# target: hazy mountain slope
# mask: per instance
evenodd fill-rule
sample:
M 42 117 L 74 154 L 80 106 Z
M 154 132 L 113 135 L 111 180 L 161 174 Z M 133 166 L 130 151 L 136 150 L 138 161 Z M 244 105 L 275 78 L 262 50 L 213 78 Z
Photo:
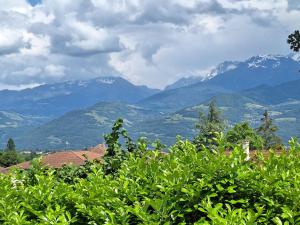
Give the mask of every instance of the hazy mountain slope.
M 273 86 L 264 85 L 259 87 L 248 90 L 242 91 L 241 93 L 246 96 L 248 96 L 257 101 L 268 104 L 277 104 L 290 100 L 296 99 L 300 99 L 300 92 L 299 88 L 300 86 L 300 79 L 298 80 L 292 81 L 284 83 L 279 85 Z
M 202 82 L 205 78 L 197 76 L 189 76 L 181 78 L 180 79 L 173 83 L 167 86 L 166 86 L 164 90 L 170 90 L 184 87 L 195 84 L 196 83 Z
M 26 132 L 27 131 L 33 127 L 40 125 L 46 122 L 47 118 L 43 117 L 33 116 L 25 116 L 17 113 L 4 111 L 0 111 L 0 141 L 1 147 L 5 147 L 5 145 L 10 137 L 14 137 Z
M 211 98 L 216 95 L 222 93 L 230 93 L 231 91 L 218 86 L 208 85 L 200 83 L 195 84 L 180 88 L 163 91 L 139 102 L 140 105 L 147 108 L 164 112 L 173 112 L 182 108 L 196 104 L 204 101 Z
M 124 118 L 125 126 L 130 130 L 137 122 L 153 118 L 156 114 L 153 112 L 134 105 L 119 102 L 117 103 L 99 103 L 91 107 L 84 110 L 78 110 L 67 113 L 63 116 L 22 135 L 22 136 L 16 138 L 16 142 L 23 148 L 34 148 L 57 149 L 62 149 L 66 147 L 77 148 L 82 148 L 92 146 L 103 141 L 103 134 L 110 132 L 113 124 L 118 118 Z M 66 145 L 67 141 L 70 145 Z
M 207 72 L 205 73 L 204 71 L 201 75 L 195 76 L 197 75 L 191 76 L 187 76 L 178 80 L 172 84 L 167 86 L 165 89 L 165 90 L 169 90 L 183 87 L 191 85 L 196 83 L 203 82 L 204 82 L 213 78 L 214 77 L 226 72 L 234 69 L 238 67 L 239 62 L 230 61 L 226 61 L 211 69 Z
M 82 81 L 72 81 L 47 85 L 43 85 L 32 89 L 28 89 L 20 91 L 0 91 L 0 97 L 1 101 L 0 110 L 11 111 L 27 115 L 40 115 L 52 117 L 59 116 L 66 112 L 77 109 L 88 107 L 101 101 L 105 101 L 109 102 L 114 101 L 123 101 L 129 103 L 134 103 L 153 94 L 158 92 L 158 90 L 151 89 L 144 86 L 136 86 L 125 80 L 119 77 L 105 77 Z

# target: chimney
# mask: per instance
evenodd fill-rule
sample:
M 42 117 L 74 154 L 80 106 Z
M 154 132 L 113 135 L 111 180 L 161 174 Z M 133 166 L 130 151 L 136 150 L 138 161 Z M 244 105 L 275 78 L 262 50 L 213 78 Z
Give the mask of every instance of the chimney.
M 244 140 L 242 143 L 242 148 L 244 152 L 246 155 L 246 159 L 244 160 L 249 161 L 250 159 L 250 153 L 249 149 L 250 147 L 249 146 L 250 144 L 248 140 Z

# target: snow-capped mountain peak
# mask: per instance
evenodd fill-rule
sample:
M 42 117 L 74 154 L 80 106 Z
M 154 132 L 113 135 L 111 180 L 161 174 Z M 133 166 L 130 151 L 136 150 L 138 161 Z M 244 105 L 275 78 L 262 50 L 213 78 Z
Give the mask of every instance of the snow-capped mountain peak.
M 274 68 L 278 67 L 280 65 L 280 61 L 282 58 L 286 58 L 286 57 L 279 55 L 273 55 L 270 54 L 266 55 L 260 55 L 252 57 L 245 62 L 248 64 L 248 68 L 266 68 L 270 66 L 271 65 L 273 69 Z
M 209 80 L 221 74 L 231 70 L 236 69 L 239 63 L 240 62 L 230 61 L 225 61 L 217 66 L 209 69 L 208 70 L 195 73 L 197 75 L 186 76 L 180 79 L 174 83 L 170 85 L 165 88 L 166 90 L 183 87 L 196 83 L 200 82 L 204 82 Z
M 247 70 L 251 71 L 252 70 L 261 70 L 259 69 L 266 70 L 275 71 L 282 70 L 282 68 L 291 67 L 297 67 L 300 62 L 300 54 L 294 53 L 287 55 L 277 55 L 273 54 L 261 55 L 254 56 L 244 61 L 226 61 L 211 69 L 205 73 L 196 73 L 191 76 L 186 77 L 181 79 L 177 81 L 173 84 L 168 86 L 166 89 L 172 89 L 187 86 L 195 83 L 202 82 L 209 82 L 215 78 L 217 79 L 231 70 L 234 73 L 239 73 L 239 71 L 243 71 L 242 74 L 244 74 Z

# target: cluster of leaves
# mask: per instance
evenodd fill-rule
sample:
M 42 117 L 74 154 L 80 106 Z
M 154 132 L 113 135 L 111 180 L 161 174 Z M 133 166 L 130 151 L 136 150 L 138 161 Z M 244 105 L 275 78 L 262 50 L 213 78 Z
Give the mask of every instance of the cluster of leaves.
M 31 169 L 27 171 L 16 171 L 6 175 L 0 175 L 1 184 L 0 189 L 0 224 L 23 224 L 59 224 L 63 225 L 72 224 L 150 224 L 214 224 L 218 225 L 227 224 L 237 225 L 256 224 L 300 224 L 300 162 L 299 158 L 300 146 L 296 141 L 291 140 L 289 152 L 283 152 L 280 156 L 275 154 L 271 151 L 268 159 L 259 154 L 256 159 L 251 161 L 245 161 L 245 155 L 239 147 L 235 147 L 230 157 L 224 154 L 224 137 L 219 137 L 216 152 L 204 147 L 202 152 L 197 150 L 196 145 L 188 141 L 179 140 L 169 149 L 169 153 L 165 154 L 161 152 L 162 145 L 157 141 L 150 150 L 146 142 L 141 140 L 131 145 L 119 143 L 119 139 L 115 136 L 122 133 L 122 124 L 119 120 L 108 138 L 110 147 L 119 146 L 107 152 L 104 164 L 90 163 L 78 168 L 66 167 L 60 170 L 45 169 L 40 167 L 38 162 L 34 162 Z M 122 149 L 124 156 L 118 160 L 118 167 L 112 167 L 114 157 L 118 158 L 120 153 L 112 152 Z M 129 152 L 127 146 L 134 146 Z
M 299 30 L 296 30 L 296 31 L 288 36 L 288 40 L 287 41 L 290 46 L 291 49 L 296 52 L 299 52 L 300 48 L 300 34 Z
M 226 133 L 226 139 L 230 148 L 232 148 L 230 145 L 234 146 L 242 144 L 242 141 L 246 140 L 250 142 L 249 143 L 250 150 L 258 150 L 262 149 L 264 145 L 264 141 L 262 137 L 250 126 L 248 122 L 244 122 L 237 124 L 231 129 Z

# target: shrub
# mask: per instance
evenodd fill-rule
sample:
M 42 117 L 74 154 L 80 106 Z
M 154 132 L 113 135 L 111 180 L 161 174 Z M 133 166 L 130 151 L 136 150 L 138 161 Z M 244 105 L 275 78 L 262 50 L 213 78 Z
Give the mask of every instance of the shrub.
M 245 161 L 245 155 L 237 145 L 230 156 L 226 156 L 222 150 L 213 152 L 205 148 L 201 152 L 197 151 L 196 146 L 188 141 L 178 140 L 175 145 L 170 148 L 168 154 L 161 154 L 160 150 L 146 151 L 138 155 L 133 152 L 127 152 L 126 157 L 122 162 L 118 170 L 111 174 L 106 174 L 101 165 L 92 163 L 80 168 L 64 168 L 60 171 L 40 168 L 37 162 L 30 171 L 16 171 L 6 175 L 0 175 L 1 184 L 0 189 L 0 224 L 131 224 L 237 224 L 300 224 L 300 162 L 299 158 L 300 146 L 294 139 L 290 143 L 290 151 L 277 156 L 272 150 L 266 159 L 260 153 L 255 161 Z M 139 148 L 146 149 L 145 145 L 141 143 Z

